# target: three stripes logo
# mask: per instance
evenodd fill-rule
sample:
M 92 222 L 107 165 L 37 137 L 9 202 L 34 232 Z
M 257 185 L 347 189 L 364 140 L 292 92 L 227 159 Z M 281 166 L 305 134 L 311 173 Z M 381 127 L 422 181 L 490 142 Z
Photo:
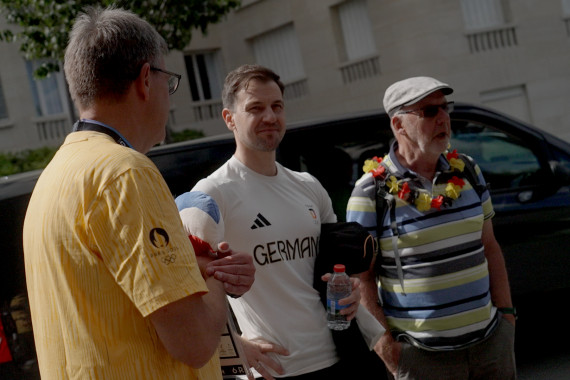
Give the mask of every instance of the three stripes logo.
M 258 213 L 255 220 L 253 225 L 250 228 L 253 230 L 259 228 L 270 226 L 271 224 L 264 216 L 259 213 Z

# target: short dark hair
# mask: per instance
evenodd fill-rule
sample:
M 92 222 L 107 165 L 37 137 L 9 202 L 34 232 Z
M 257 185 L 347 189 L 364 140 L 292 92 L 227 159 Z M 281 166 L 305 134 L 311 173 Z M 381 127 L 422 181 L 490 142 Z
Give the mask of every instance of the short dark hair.
M 113 7 L 104 9 L 98 6 L 86 8 L 85 12 L 78 16 L 71 31 L 69 43 L 66 49 L 64 63 L 64 68 L 70 91 L 73 100 L 80 109 L 89 107 L 98 99 L 106 97 L 112 100 L 118 100 L 122 98 L 133 81 L 137 78 L 142 67 L 147 62 L 153 65 L 158 65 L 158 60 L 169 52 L 166 42 L 150 24 L 133 13 L 129 11 Z
M 283 95 L 284 91 L 284 86 L 279 77 L 275 72 L 270 69 L 260 65 L 246 64 L 235 69 L 226 76 L 222 93 L 223 108 L 232 109 L 235 103 L 236 95 L 240 90 L 248 87 L 250 81 L 254 79 L 265 83 L 266 82 L 274 81 L 279 87 Z

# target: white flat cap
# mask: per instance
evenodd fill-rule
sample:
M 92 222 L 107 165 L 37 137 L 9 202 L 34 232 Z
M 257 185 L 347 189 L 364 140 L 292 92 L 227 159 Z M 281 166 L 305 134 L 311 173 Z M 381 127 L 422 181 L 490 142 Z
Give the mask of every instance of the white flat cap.
M 396 82 L 387 88 L 383 100 L 384 109 L 388 113 L 397 108 L 403 106 L 411 105 L 416 103 L 430 94 L 438 90 L 442 91 L 444 95 L 452 94 L 453 90 L 449 85 L 431 77 L 421 76 L 417 77 L 413 77 Z

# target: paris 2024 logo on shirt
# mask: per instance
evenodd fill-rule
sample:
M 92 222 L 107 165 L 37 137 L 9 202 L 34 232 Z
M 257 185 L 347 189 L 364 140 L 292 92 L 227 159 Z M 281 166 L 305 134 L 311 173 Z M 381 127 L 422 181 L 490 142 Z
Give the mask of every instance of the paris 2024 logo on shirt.
M 155 228 L 150 231 L 149 237 L 152 244 L 154 246 L 159 249 L 168 247 L 169 242 L 169 238 L 168 234 L 164 229 L 160 228 Z
M 169 247 L 170 239 L 168 234 L 165 229 L 159 228 L 153 228 L 149 234 L 149 239 L 151 244 L 159 250 L 151 253 L 151 257 L 156 257 L 161 256 L 161 260 L 164 264 L 168 265 L 174 263 L 176 260 L 175 248 Z

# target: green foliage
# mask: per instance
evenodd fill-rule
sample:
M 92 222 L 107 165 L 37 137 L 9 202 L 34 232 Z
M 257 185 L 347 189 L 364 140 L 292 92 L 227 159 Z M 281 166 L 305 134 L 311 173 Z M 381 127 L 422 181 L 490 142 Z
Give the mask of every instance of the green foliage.
M 185 130 L 178 132 L 171 132 L 169 142 L 173 143 L 176 142 L 184 141 L 198 138 L 203 137 L 205 136 L 202 130 L 199 131 L 195 130 L 185 129 Z
M 77 15 L 83 11 L 86 7 L 98 5 L 105 7 L 113 4 L 119 7 L 130 10 L 142 17 L 155 27 L 158 32 L 163 36 L 172 50 L 182 50 L 190 43 L 193 29 L 198 29 L 205 33 L 209 24 L 217 22 L 231 10 L 240 4 L 240 0 L 106 0 L 100 1 L 80 0 L 0 0 L 0 14 L 4 16 L 9 23 L 17 28 L 0 31 L 0 41 L 19 43 L 21 51 L 27 60 L 46 60 L 44 64 L 36 70 L 35 75 L 40 78 L 44 77 L 51 72 L 59 70 L 58 62 L 62 61 L 70 30 Z
M 0 176 L 5 176 L 22 172 L 45 168 L 55 154 L 58 148 L 53 148 L 46 147 L 32 150 L 28 150 L 16 153 L 0 153 Z

